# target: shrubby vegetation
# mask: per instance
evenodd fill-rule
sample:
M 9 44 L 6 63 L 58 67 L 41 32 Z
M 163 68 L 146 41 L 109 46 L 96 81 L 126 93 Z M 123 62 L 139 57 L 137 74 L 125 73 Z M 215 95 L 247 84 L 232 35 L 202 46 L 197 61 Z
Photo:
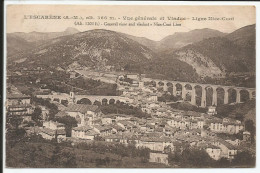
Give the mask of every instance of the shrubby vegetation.
M 49 120 L 53 119 L 55 115 L 59 112 L 58 108 L 55 104 L 50 102 L 48 99 L 44 99 L 35 97 L 32 97 L 32 101 L 36 103 L 38 105 L 46 106 L 49 110 Z
M 187 148 L 180 152 L 170 153 L 169 156 L 169 163 L 174 165 L 176 164 L 180 166 L 181 167 L 197 167 L 195 168 L 204 167 L 210 167 L 213 161 L 206 152 L 205 150 L 201 150 L 194 148 Z
M 150 149 L 146 148 L 141 148 L 139 149 L 134 146 L 135 145 L 130 145 L 126 146 L 122 144 L 118 143 L 109 143 L 101 141 L 95 141 L 91 143 L 80 143 L 75 145 L 76 148 L 87 150 L 91 150 L 98 153 L 102 153 L 109 152 L 118 155 L 122 157 L 131 157 L 135 158 L 136 157 L 142 157 L 144 162 L 148 162 L 149 159 Z
M 251 143 L 255 143 L 256 128 L 255 124 L 256 123 L 251 120 L 246 120 L 245 123 L 245 130 L 249 131 L 251 135 Z
M 44 72 L 37 74 L 32 74 L 24 75 L 14 79 L 11 78 L 7 81 L 17 86 L 22 86 L 18 89 L 24 92 L 23 93 L 28 95 L 32 95 L 33 92 L 40 88 L 46 89 L 50 89 L 52 91 L 64 93 L 68 93 L 73 89 L 77 92 L 85 92 L 85 94 L 96 95 L 115 95 L 117 94 L 116 89 L 117 85 L 113 84 L 105 83 L 100 81 L 82 77 L 71 79 L 69 73 L 68 73 L 64 71 L 59 71 L 54 68 L 52 68 L 48 67 Z M 40 82 L 35 83 L 37 79 L 40 79 Z
M 139 118 L 147 118 L 152 116 L 148 114 L 143 112 L 142 111 L 141 109 L 136 107 L 130 106 L 126 104 L 121 104 L 122 103 L 118 104 L 112 104 L 104 105 L 100 105 L 101 111 L 105 114 L 121 114 L 132 115 Z
M 240 167 L 254 167 L 255 165 L 255 157 L 250 154 L 250 153 L 246 151 L 238 152 L 238 153 L 233 160 L 229 160 L 225 158 L 221 158 L 220 160 L 214 160 L 207 154 L 205 150 L 201 149 L 193 148 L 187 148 L 180 152 L 170 153 L 169 156 L 169 163 L 172 165 L 178 165 L 178 167 L 193 168 L 205 168 L 209 167 L 214 168 L 219 168 Z
M 164 165 L 158 164 L 152 164 L 148 162 L 150 149 L 138 149 L 133 146 L 125 146 L 121 144 L 115 144 L 115 145 L 101 141 L 81 143 L 76 144 L 72 147 L 71 143 L 66 142 L 58 143 L 54 140 L 50 141 L 44 139 L 39 135 L 34 135 L 29 137 L 23 137 L 22 140 L 16 142 L 13 146 L 8 144 L 6 147 L 6 163 L 7 167 L 22 168 L 26 167 L 37 168 L 71 168 L 78 167 L 82 168 L 89 167 L 152 167 L 156 166 L 160 167 L 164 167 Z
M 160 97 L 158 97 L 158 101 L 165 102 L 175 102 L 179 100 L 182 100 L 181 96 L 177 96 L 166 94 L 164 94 Z
M 193 111 L 198 112 L 205 113 L 207 112 L 207 108 L 203 108 L 196 106 L 189 104 L 191 103 L 183 102 L 179 102 L 181 103 L 176 103 L 170 104 L 171 107 L 175 109 L 183 110 L 188 111 Z
M 42 125 L 41 120 L 42 120 L 41 113 L 42 115 L 42 111 L 40 107 L 36 107 L 34 110 L 34 111 L 31 115 L 32 120 L 35 122 L 36 122 L 37 125 L 40 126 Z
M 226 117 L 230 115 L 238 116 L 233 118 L 236 118 L 243 121 L 244 120 L 243 117 L 240 116 L 243 115 L 243 116 L 249 112 L 247 111 L 249 111 L 255 108 L 256 105 L 255 100 L 249 100 L 244 103 L 237 104 L 233 105 L 218 105 L 216 110 L 217 110 L 219 116 L 224 117 Z

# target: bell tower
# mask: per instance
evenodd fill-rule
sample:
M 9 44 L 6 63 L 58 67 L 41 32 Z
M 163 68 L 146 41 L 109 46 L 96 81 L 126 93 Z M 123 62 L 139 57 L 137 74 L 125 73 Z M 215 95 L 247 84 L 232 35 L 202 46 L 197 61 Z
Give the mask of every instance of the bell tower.
M 75 94 L 73 88 L 71 92 L 70 90 L 70 97 L 69 102 L 71 103 L 75 103 Z

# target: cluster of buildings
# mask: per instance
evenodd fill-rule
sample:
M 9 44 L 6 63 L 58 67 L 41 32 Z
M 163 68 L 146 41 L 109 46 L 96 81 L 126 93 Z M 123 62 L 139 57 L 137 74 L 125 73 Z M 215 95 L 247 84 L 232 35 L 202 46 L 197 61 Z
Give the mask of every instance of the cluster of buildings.
M 7 90 L 6 105 L 6 110 L 8 113 L 8 115 L 18 115 L 22 117 L 24 118 L 22 119 L 29 121 L 31 120 L 31 116 L 27 116 L 30 115 L 33 113 L 35 107 L 31 104 L 31 97 L 23 94 L 15 87 L 11 85 L 10 85 L 6 87 L 9 89 Z
M 42 127 L 28 127 L 27 130 L 28 135 L 35 133 L 39 134 L 44 138 L 48 140 L 56 139 L 60 142 L 66 140 L 77 142 L 83 142 L 87 140 L 103 140 L 107 142 L 121 143 L 125 145 L 134 145 L 138 148 L 148 148 L 151 150 L 150 161 L 153 162 L 168 164 L 168 153 L 173 152 L 181 152 L 187 147 L 194 147 L 206 151 L 211 158 L 215 160 L 222 158 L 233 159 L 239 149 L 239 145 L 250 140 L 250 133 L 246 132 L 243 133 L 243 140 L 237 139 L 233 140 L 229 139 L 223 139 L 217 136 L 220 133 L 231 135 L 237 134 L 244 130 L 244 126 L 240 121 L 229 118 L 218 118 L 214 116 L 215 112 L 214 107 L 210 107 L 208 113 L 201 113 L 190 111 L 182 111 L 173 109 L 164 103 L 157 100 L 160 94 L 154 86 L 145 86 L 143 82 L 139 80 L 140 76 L 136 75 L 128 75 L 126 76 L 120 76 L 118 82 L 118 90 L 122 93 L 121 97 L 128 98 L 129 102 L 127 104 L 138 107 L 144 112 L 150 114 L 152 118 L 138 118 L 131 115 L 117 114 L 110 114 L 106 115 L 102 113 L 98 105 L 90 105 L 71 103 L 66 107 L 59 107 L 59 112 L 55 115 L 56 119 L 68 116 L 74 118 L 77 122 L 77 126 L 70 129 L 69 136 L 65 124 L 53 121 L 48 119 L 48 110 L 41 106 L 43 117 L 43 123 Z M 7 95 L 7 113 L 19 115 L 28 115 L 32 113 L 33 109 L 29 96 L 12 94 Z M 42 99 L 50 99 L 49 91 L 41 91 L 48 93 L 40 94 Z M 60 100 L 71 97 L 68 94 L 62 95 L 61 93 Z M 55 101 L 53 97 L 51 101 Z
M 66 137 L 64 125 L 60 123 L 46 120 L 37 132 L 45 139 L 52 139 L 56 138 L 60 141 L 65 140 L 69 140 L 75 142 L 83 142 L 89 140 L 104 140 L 108 142 L 120 143 L 126 145 L 134 145 L 138 148 L 149 148 L 151 151 L 151 161 L 160 161 L 160 163 L 168 164 L 168 160 L 164 161 L 169 152 L 181 152 L 187 147 L 194 147 L 205 150 L 213 160 L 218 160 L 223 157 L 232 160 L 237 153 L 240 144 L 249 140 L 247 131 L 244 135 L 244 139 L 242 140 L 237 139 L 233 140 L 225 140 L 217 136 L 217 133 L 221 133 L 234 134 L 240 131 L 229 131 L 228 129 L 220 131 L 214 131 L 214 123 L 220 123 L 220 121 L 211 115 L 188 112 L 175 111 L 175 114 L 167 118 L 163 117 L 142 118 L 121 114 L 110 114 L 106 115 L 102 113 L 98 106 L 94 105 L 70 104 L 65 111 L 61 111 L 55 116 L 58 117 L 71 116 L 77 120 L 77 127 L 71 128 L 71 137 Z M 230 119 L 223 119 L 222 122 L 224 127 L 226 123 L 235 127 L 238 123 L 243 131 L 241 123 Z M 180 120 L 181 124 L 176 119 Z

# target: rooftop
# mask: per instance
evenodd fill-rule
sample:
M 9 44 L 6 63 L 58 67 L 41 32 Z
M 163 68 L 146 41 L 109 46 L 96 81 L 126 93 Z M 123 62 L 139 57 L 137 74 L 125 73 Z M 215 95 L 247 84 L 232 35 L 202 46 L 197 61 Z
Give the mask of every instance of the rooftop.
M 22 94 L 17 94 L 7 93 L 7 99 L 28 99 L 32 97 Z
M 74 127 L 73 130 L 80 131 L 85 131 L 86 132 L 94 128 L 90 127 L 91 126 L 82 126 L 80 127 Z

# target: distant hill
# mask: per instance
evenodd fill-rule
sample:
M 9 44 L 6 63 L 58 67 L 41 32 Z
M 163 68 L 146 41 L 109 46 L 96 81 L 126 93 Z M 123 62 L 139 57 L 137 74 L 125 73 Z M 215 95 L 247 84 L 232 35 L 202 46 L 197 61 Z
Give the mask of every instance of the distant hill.
M 255 47 L 256 38 L 256 34 L 255 29 L 256 31 L 256 26 L 255 24 L 253 25 L 249 25 L 241 28 L 227 35 L 226 34 L 226 39 L 227 38 L 232 41 L 239 46 L 244 47 Z
M 151 40 L 145 37 L 138 37 L 127 34 L 122 33 L 120 33 L 124 36 L 137 42 L 144 46 L 145 46 L 150 49 L 155 53 L 158 52 L 159 46 L 160 46 L 160 42 L 158 41 Z
M 65 31 L 61 32 L 34 32 L 26 33 L 22 32 L 8 33 L 7 36 L 7 52 L 9 57 L 27 50 L 31 50 L 40 45 L 51 39 L 63 36 L 74 34 L 79 32 L 77 29 L 69 27 Z
M 240 47 L 241 51 L 246 58 L 246 61 L 251 61 L 253 66 L 249 67 L 252 71 L 255 71 L 256 52 L 256 25 L 254 24 L 255 25 L 251 25 L 243 27 L 227 35 L 226 38 L 227 38 L 233 42 L 235 44 Z
M 172 35 L 170 35 L 166 37 L 160 41 L 160 47 L 159 49 L 161 52 L 164 51 L 172 50 L 180 48 L 185 46 L 189 44 L 195 43 L 203 40 L 204 39 L 215 37 L 221 37 L 225 35 L 226 34 L 216 30 L 205 28 L 203 29 L 197 29 L 187 32 L 178 32 Z
M 228 73 L 235 72 L 235 73 L 244 72 L 255 72 L 255 41 L 254 43 L 255 35 L 255 28 L 252 26 L 242 28 L 222 37 L 214 37 L 190 44 L 179 49 L 173 49 L 170 51 L 166 52 L 164 56 L 170 56 L 174 59 L 177 59 L 187 63 L 193 67 L 200 76 L 219 77 L 224 76 Z M 250 32 L 252 34 L 245 34 Z M 240 36 L 241 33 L 244 36 Z
M 171 50 L 174 50 L 185 46 L 202 40 L 208 38 L 223 36 L 226 34 L 216 30 L 205 28 L 203 29 L 197 29 L 187 32 L 178 32 L 168 36 L 159 41 L 155 41 L 148 39 L 144 37 L 138 37 L 126 34 L 123 35 L 125 36 L 136 41 L 141 44 L 149 48 L 155 52 L 163 52 Z
M 22 57 L 28 59 L 23 63 L 46 64 L 58 66 L 62 66 L 66 67 L 74 62 L 78 62 L 82 65 L 92 68 L 100 69 L 104 69 L 108 66 L 113 66 L 119 69 L 123 68 L 128 64 L 134 63 L 138 63 L 144 61 L 153 57 L 153 53 L 151 50 L 135 41 L 123 36 L 116 32 L 105 30 L 93 30 L 89 31 L 78 33 L 49 40 L 47 43 L 41 45 L 29 53 L 22 55 Z
M 18 32 L 7 34 L 8 35 L 7 38 L 9 35 L 13 36 L 18 37 L 25 40 L 29 42 L 33 42 L 47 40 L 59 37 L 73 34 L 81 32 L 76 29 L 70 27 L 65 30 L 66 31 L 60 32 L 30 32 L 28 33 Z

